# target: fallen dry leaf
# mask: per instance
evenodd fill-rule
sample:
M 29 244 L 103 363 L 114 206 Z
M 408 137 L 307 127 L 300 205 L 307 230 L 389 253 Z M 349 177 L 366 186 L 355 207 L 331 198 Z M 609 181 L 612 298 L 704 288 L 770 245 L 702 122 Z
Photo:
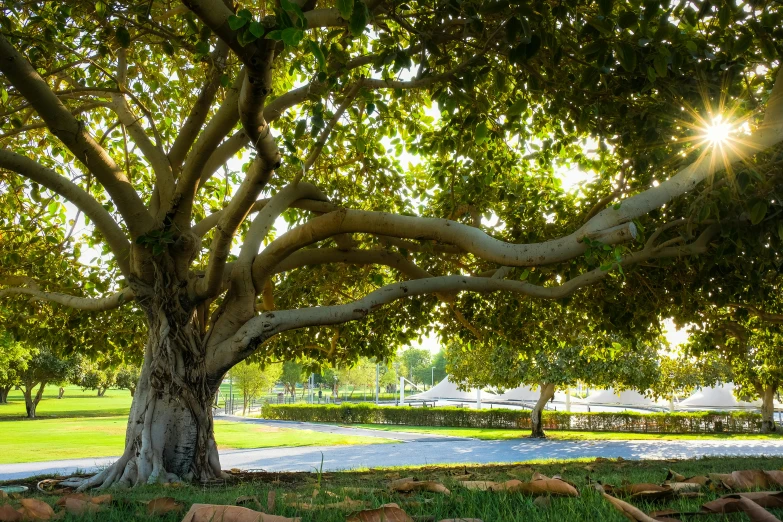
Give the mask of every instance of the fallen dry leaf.
M 22 520 L 22 514 L 16 510 L 9 504 L 0 505 L 0 522 L 18 522 Z
M 68 497 L 63 504 L 65 511 L 71 514 L 79 516 L 91 513 L 96 513 L 103 510 L 103 506 L 93 503 L 88 500 L 84 500 L 80 498 L 72 497 Z
M 520 482 L 512 486 L 507 486 L 505 490 L 519 492 L 536 496 L 539 495 L 546 495 L 576 497 L 579 496 L 578 490 L 573 486 L 562 480 L 558 479 L 550 479 L 546 479 L 534 480 L 530 482 Z
M 728 513 L 740 511 L 738 501 L 741 497 L 747 499 L 762 507 L 769 508 L 783 508 L 783 492 L 769 491 L 763 492 L 751 492 L 727 495 L 706 503 L 702 505 L 702 511 L 710 513 Z
M 239 506 L 214 505 L 206 504 L 193 504 L 181 522 L 300 522 L 300 518 L 291 518 L 267 514 Z
M 674 482 L 666 484 L 674 491 L 680 494 L 692 492 L 697 492 L 701 490 L 704 486 L 702 484 L 689 482 Z
M 410 516 L 396 504 L 386 504 L 377 509 L 367 510 L 361 511 L 347 518 L 345 522 L 414 522 Z
M 739 497 L 738 504 L 742 507 L 742 511 L 750 518 L 751 522 L 781 522 L 779 519 L 754 502 L 744 497 Z
M 173 512 L 178 512 L 184 510 L 184 505 L 178 502 L 174 498 L 168 497 L 159 497 L 146 502 L 146 511 L 148 516 L 157 515 L 161 515 Z
M 463 487 L 469 490 L 487 491 L 500 484 L 500 483 L 492 481 L 463 481 L 459 484 Z
M 783 486 L 783 472 L 778 471 L 750 470 L 742 470 L 740 471 L 735 471 L 729 474 L 709 474 L 709 478 L 714 481 L 722 483 L 726 488 L 734 490 L 743 490 L 769 488 L 772 485 Z
M 21 500 L 22 507 L 19 511 L 24 519 L 31 520 L 50 520 L 55 515 L 54 511 L 50 505 L 37 499 L 30 498 L 26 498 Z
M 635 522 L 658 522 L 662 520 L 668 520 L 664 518 L 654 518 L 648 515 L 634 506 L 608 494 L 604 490 L 602 486 L 598 485 L 595 487 L 601 494 L 606 499 L 619 511 L 628 519 Z
M 367 503 L 364 501 L 354 500 L 347 496 L 344 500 L 337 502 L 322 504 L 301 504 L 296 507 L 305 510 L 332 509 L 338 509 L 346 511 L 353 511 L 365 508 Z
M 603 485 L 605 492 L 610 495 L 624 497 L 630 497 L 634 499 L 641 499 L 650 501 L 671 498 L 677 494 L 669 485 L 661 486 L 656 484 L 646 483 L 640 483 L 638 484 L 630 484 L 620 487 L 616 487 L 609 485 Z
M 450 495 L 450 491 L 441 483 L 434 481 L 419 481 L 411 477 L 394 480 L 390 484 L 391 491 L 406 493 L 413 491 L 427 491 L 437 493 L 441 493 L 446 495 Z

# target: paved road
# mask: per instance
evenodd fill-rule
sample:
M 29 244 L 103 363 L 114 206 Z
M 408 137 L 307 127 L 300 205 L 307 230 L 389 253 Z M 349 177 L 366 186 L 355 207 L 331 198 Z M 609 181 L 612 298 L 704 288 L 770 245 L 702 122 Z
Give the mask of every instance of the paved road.
M 310 471 L 321 466 L 322 454 L 324 470 L 332 471 L 358 468 L 445 463 L 501 463 L 520 462 L 544 458 L 569 459 L 584 457 L 596 457 L 636 459 L 692 458 L 706 455 L 763 456 L 783 456 L 783 441 L 773 440 L 653 441 L 566 441 L 525 439 L 501 441 L 487 441 L 438 437 L 433 439 L 417 438 L 406 442 L 352 446 L 333 446 L 221 451 L 221 462 L 225 469 L 233 468 L 275 471 Z M 43 474 L 69 474 L 79 470 L 90 471 L 112 463 L 117 457 L 0 465 L 0 480 L 12 480 Z M 400 434 L 383 432 L 384 437 Z

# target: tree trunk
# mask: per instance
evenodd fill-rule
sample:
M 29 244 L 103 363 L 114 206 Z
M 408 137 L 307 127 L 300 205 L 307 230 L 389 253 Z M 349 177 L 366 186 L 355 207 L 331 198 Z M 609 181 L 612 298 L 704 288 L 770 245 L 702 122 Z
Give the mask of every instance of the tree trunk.
M 5 387 L 0 387 L 0 404 L 7 404 L 8 402 L 8 396 L 12 388 L 12 386 L 3 386 Z
M 129 389 L 132 399 L 135 395 L 136 388 L 135 386 L 131 386 L 130 388 L 129 386 Z
M 97 396 L 99 397 L 103 397 L 106 391 L 106 388 L 99 387 L 97 390 Z
M 85 481 L 72 481 L 81 491 L 93 487 L 105 488 L 116 484 L 126 486 L 196 480 L 207 482 L 223 476 L 214 435 L 211 402 L 219 387 L 224 370 L 218 375 L 208 375 L 206 363 L 206 343 L 203 331 L 193 319 L 196 315 L 184 309 L 179 298 L 172 302 L 161 299 L 157 287 L 144 308 L 147 316 L 148 335 L 143 364 L 135 391 L 126 431 L 126 447 L 120 459 L 100 473 Z
M 536 438 L 541 438 L 545 437 L 542 420 L 542 413 L 546 403 L 554 397 L 555 388 L 553 384 L 542 384 L 541 387 L 540 397 L 531 412 L 531 437 Z
M 22 389 L 25 400 L 26 411 L 28 419 L 32 419 L 36 418 L 36 409 L 42 397 L 46 383 L 41 381 L 37 392 L 33 396 L 33 390 L 35 389 L 36 383 L 26 383 Z
M 777 431 L 777 427 L 774 420 L 774 399 L 776 388 L 775 386 L 768 386 L 763 389 L 761 413 L 762 417 L 762 422 L 761 429 L 762 433 L 771 433 Z

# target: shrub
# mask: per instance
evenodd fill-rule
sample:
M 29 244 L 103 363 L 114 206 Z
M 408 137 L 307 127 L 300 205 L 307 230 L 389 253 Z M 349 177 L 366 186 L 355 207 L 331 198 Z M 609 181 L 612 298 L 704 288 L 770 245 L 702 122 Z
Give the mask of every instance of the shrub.
M 445 427 L 505 428 L 530 429 L 530 412 L 526 410 L 494 409 L 475 410 L 466 408 L 446 407 L 429 408 L 419 407 L 384 407 L 371 404 L 331 405 L 287 405 L 265 404 L 262 410 L 262 417 L 266 419 L 347 424 L 376 424 Z M 606 431 L 648 433 L 760 433 L 761 415 L 750 412 L 702 412 L 682 413 L 597 412 L 585 413 L 543 411 L 544 429 L 555 430 Z

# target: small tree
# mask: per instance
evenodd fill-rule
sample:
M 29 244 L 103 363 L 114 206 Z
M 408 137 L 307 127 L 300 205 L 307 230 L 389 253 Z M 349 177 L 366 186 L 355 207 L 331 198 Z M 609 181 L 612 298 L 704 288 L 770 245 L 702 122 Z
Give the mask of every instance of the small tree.
M 376 367 L 375 363 L 367 358 L 360 358 L 357 362 L 350 366 L 346 366 L 337 371 L 338 379 L 346 385 L 351 385 L 352 388 L 348 398 L 350 399 L 357 387 L 361 387 L 365 388 L 373 386 L 375 381 Z
M 429 375 L 425 376 L 430 370 L 431 355 L 429 351 L 424 349 L 410 347 L 399 353 L 398 357 L 401 363 L 401 371 L 406 378 L 412 382 L 421 383 L 429 381 Z
M 78 371 L 79 361 L 77 357 L 72 357 L 63 358 L 59 357 L 47 347 L 41 347 L 35 351 L 25 370 L 20 375 L 20 387 L 24 395 L 27 417 L 31 419 L 36 418 L 36 409 L 42 398 L 45 388 L 49 384 L 60 385 L 72 380 Z
M 106 391 L 116 385 L 117 369 L 111 366 L 110 361 L 105 360 L 101 361 L 85 361 L 76 373 L 73 383 L 79 386 L 84 390 L 96 390 L 98 397 L 103 397 Z
M 243 410 L 242 415 L 246 414 L 249 403 L 252 399 L 258 398 L 262 391 L 270 389 L 280 378 L 283 372 L 283 365 L 274 363 L 263 367 L 258 363 L 244 361 L 231 369 L 230 374 L 234 380 L 235 385 L 241 390 L 243 397 Z
M 296 387 L 297 384 L 303 381 L 304 377 L 304 368 L 302 364 L 296 361 L 287 361 L 283 363 L 280 379 L 284 386 L 284 393 L 290 394 L 292 399 L 295 399 Z
M 33 355 L 22 343 L 16 342 L 7 332 L 0 332 L 0 404 L 6 404 L 8 401 L 8 396 L 12 388 L 20 384 L 20 376 L 27 368 L 29 362 Z
M 140 375 L 140 369 L 136 366 L 132 364 L 123 364 L 118 368 L 115 380 L 115 386 L 119 389 L 126 389 L 130 391 L 131 397 L 134 397 L 139 379 Z

